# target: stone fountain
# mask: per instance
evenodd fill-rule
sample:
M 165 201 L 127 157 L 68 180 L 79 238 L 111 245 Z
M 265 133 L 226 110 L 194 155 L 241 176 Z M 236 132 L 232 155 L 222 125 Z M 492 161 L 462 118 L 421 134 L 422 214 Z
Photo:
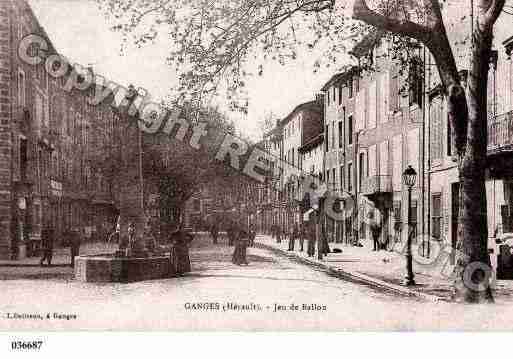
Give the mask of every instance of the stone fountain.
M 165 249 L 154 246 L 154 240 L 150 240 L 153 244 L 148 245 L 148 239 L 154 237 L 143 235 L 137 237 L 134 226 L 129 226 L 126 237 L 119 234 L 120 239 L 118 248 L 114 253 L 89 255 L 79 256 L 75 258 L 75 279 L 82 282 L 117 282 L 124 283 L 149 280 L 168 278 L 175 276 L 174 269 L 169 256 Z

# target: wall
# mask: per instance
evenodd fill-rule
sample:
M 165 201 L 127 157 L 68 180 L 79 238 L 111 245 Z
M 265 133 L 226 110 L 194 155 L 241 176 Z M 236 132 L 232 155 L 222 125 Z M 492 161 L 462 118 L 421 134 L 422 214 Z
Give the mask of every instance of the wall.
M 10 58 L 10 51 L 12 46 L 10 29 L 12 25 L 10 13 L 12 11 L 10 2 L 2 1 L 0 3 L 0 109 L 0 258 L 5 259 L 10 257 L 11 235 L 11 218 L 12 194 L 11 179 L 12 133 L 11 129 L 12 121 L 12 70 Z

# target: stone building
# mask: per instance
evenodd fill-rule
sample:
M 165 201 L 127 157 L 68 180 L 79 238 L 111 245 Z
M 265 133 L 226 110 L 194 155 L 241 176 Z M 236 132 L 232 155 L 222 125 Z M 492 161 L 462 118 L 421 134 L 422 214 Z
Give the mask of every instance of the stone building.
M 351 241 L 355 235 L 359 240 L 369 238 L 369 229 L 366 223 L 367 214 L 362 203 L 372 203 L 382 224 L 381 238 L 382 242 L 391 242 L 405 237 L 403 218 L 406 218 L 407 192 L 402 181 L 402 173 L 409 164 L 419 173 L 423 173 L 421 139 L 423 95 L 419 80 L 421 76 L 421 64 L 420 53 L 413 57 L 408 65 L 408 77 L 399 73 L 400 64 L 387 53 L 387 44 L 379 34 L 370 34 L 354 47 L 352 53 L 358 60 L 359 66 L 351 67 L 331 79 L 322 89 L 325 95 L 325 180 L 331 189 L 342 194 L 349 194 L 356 202 L 359 209 L 355 215 L 345 217 L 344 223 L 334 223 L 336 236 L 340 240 Z M 423 201 L 422 178 L 413 190 L 413 221 L 419 229 Z M 404 91 L 400 91 L 406 82 L 414 84 Z
M 511 37 L 502 42 L 503 47 L 498 49 L 492 54 L 488 85 L 488 167 L 486 185 L 489 249 L 495 250 L 495 239 L 511 235 L 513 231 L 512 221 L 513 195 L 513 174 L 511 170 L 513 162 L 513 102 L 513 63 L 511 57 L 513 46 L 513 38 Z M 453 137 L 448 121 L 446 100 L 440 90 L 437 77 L 433 75 L 434 79 L 428 82 L 429 101 L 429 111 L 426 119 L 429 125 L 427 156 L 426 160 L 429 167 L 428 181 L 426 185 L 429 196 L 428 219 L 429 217 L 428 229 L 430 237 L 456 247 L 459 204 L 459 178 L 454 149 Z M 464 79 L 467 75 L 467 71 L 461 71 Z M 491 261 L 495 265 L 495 255 Z
M 0 32 L 0 130 L 1 134 L 0 177 L 0 258 L 20 258 L 27 254 L 35 254 L 39 246 L 42 226 L 50 225 L 54 228 L 57 242 L 62 241 L 64 232 L 76 226 L 84 231 L 85 237 L 103 236 L 112 229 L 118 211 L 113 194 L 113 175 L 100 166 L 99 154 L 106 155 L 120 150 L 116 143 L 121 137 L 121 122 L 127 122 L 120 114 L 112 94 L 106 97 L 101 104 L 94 106 L 88 101 L 94 94 L 96 86 L 90 86 L 85 90 L 67 89 L 67 80 L 74 75 L 78 81 L 85 81 L 88 75 L 94 77 L 91 69 L 78 68 L 62 62 L 54 62 L 52 70 L 57 71 L 61 65 L 63 76 L 50 76 L 44 61 L 35 65 L 20 59 L 18 50 L 22 40 L 32 33 L 44 39 L 50 53 L 57 53 L 55 48 L 25 0 L 9 0 L 0 2 L 1 27 Z M 28 55 L 36 55 L 34 48 L 28 48 Z M 134 138 L 123 133 L 124 138 Z
M 283 141 L 283 155 L 282 160 L 284 163 L 282 192 L 285 197 L 285 208 L 282 212 L 283 227 L 289 233 L 292 229 L 293 223 L 300 223 L 301 213 L 300 203 L 298 200 L 301 190 L 301 174 L 310 170 L 303 167 L 303 158 L 300 149 L 310 140 L 315 137 L 322 131 L 323 121 L 323 115 L 322 96 L 318 96 L 316 100 L 307 102 L 299 105 L 288 115 L 281 122 Z

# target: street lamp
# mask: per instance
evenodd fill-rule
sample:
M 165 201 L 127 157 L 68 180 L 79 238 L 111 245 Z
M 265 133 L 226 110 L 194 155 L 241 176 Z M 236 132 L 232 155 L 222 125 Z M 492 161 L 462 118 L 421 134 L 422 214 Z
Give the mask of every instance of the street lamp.
M 407 186 L 408 190 L 408 232 L 406 256 L 406 268 L 407 272 L 404 284 L 407 286 L 415 285 L 414 276 L 412 266 L 412 252 L 411 248 L 412 238 L 412 233 L 411 229 L 412 223 L 411 207 L 412 199 L 411 195 L 412 189 L 416 182 L 417 173 L 411 165 L 403 172 L 403 183 Z

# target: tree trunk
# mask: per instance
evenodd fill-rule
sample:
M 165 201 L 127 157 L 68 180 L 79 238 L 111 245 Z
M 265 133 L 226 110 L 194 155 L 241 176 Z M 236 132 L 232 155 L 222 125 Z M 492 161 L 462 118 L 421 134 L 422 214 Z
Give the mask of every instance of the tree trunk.
M 474 34 L 474 43 L 472 55 L 472 70 L 469 76 L 468 91 L 469 122 L 467 133 L 467 143 L 464 154 L 459 155 L 459 169 L 461 184 L 461 207 L 459 215 L 457 257 L 455 270 L 454 293 L 454 299 L 458 301 L 472 302 L 493 301 L 490 285 L 490 279 L 491 273 L 488 246 L 487 205 L 486 199 L 485 172 L 487 161 L 487 90 L 489 63 L 493 35 L 492 30 L 482 31 L 478 27 Z

